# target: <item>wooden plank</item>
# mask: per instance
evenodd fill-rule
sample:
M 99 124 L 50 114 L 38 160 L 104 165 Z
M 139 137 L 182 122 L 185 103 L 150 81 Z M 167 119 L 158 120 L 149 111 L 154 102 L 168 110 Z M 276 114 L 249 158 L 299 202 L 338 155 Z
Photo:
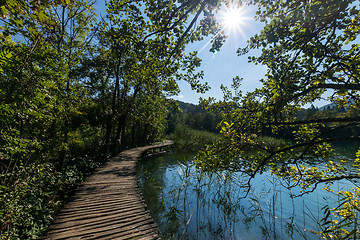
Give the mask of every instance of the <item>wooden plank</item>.
M 134 204 L 134 202 L 138 202 L 138 199 L 134 198 L 132 199 L 126 198 L 125 200 L 123 199 L 111 199 L 107 200 L 99 199 L 99 201 L 95 201 L 77 202 L 76 204 L 72 204 L 68 206 L 61 211 L 63 213 L 69 213 L 75 211 L 77 212 L 82 211 L 92 210 L 98 208 L 100 204 L 104 210 L 104 208 L 113 208 L 117 206 L 121 206 Z M 144 202 L 145 201 L 141 200 L 143 204 Z
M 94 231 L 96 232 L 101 231 L 102 228 L 107 228 L 107 227 L 116 225 L 117 226 L 121 224 L 125 225 L 136 222 L 142 222 L 148 220 L 149 220 L 149 216 L 135 213 L 131 213 L 133 214 L 124 215 L 120 214 L 114 215 L 112 215 L 112 218 L 101 219 L 99 218 L 92 218 L 92 221 L 82 221 L 82 223 L 76 222 L 72 222 L 77 224 L 72 224 L 68 222 L 60 227 L 62 228 L 57 228 L 56 231 L 54 229 L 53 233 L 57 233 L 57 234 L 70 232 L 70 231 L 79 233 L 84 232 Z M 49 233 L 52 234 L 51 230 Z
M 98 209 L 105 213 L 108 212 L 114 212 L 121 211 L 123 212 L 127 210 L 128 209 L 135 209 L 139 208 L 140 205 L 135 202 L 135 203 L 128 204 L 124 205 L 101 206 L 98 206 L 90 209 L 86 209 L 82 210 L 76 209 L 72 212 L 61 212 L 62 218 L 60 219 L 64 219 L 64 217 L 70 218 L 82 215 L 91 215 L 95 213 L 99 213 Z M 140 206 L 143 208 L 145 208 L 145 206 Z
M 130 221 L 114 221 L 110 223 L 102 224 L 98 223 L 95 227 L 78 227 L 72 228 L 68 231 L 58 231 L 53 233 L 49 235 L 49 239 L 64 239 L 72 237 L 80 237 L 88 235 L 97 236 L 102 235 L 106 235 L 110 233 L 119 232 L 125 232 L 129 231 L 131 232 L 140 224 L 144 225 L 145 224 L 150 224 L 153 222 L 149 216 L 138 216 L 134 219 L 130 219 Z
M 85 214 L 61 215 L 57 218 L 54 224 L 57 224 L 69 221 L 73 221 L 77 220 L 88 219 L 90 220 L 96 217 L 106 216 L 110 216 L 114 213 L 121 212 L 125 213 L 131 211 L 142 209 L 142 212 L 144 212 L 144 206 L 140 205 L 136 205 L 136 206 L 130 208 L 117 210 L 104 210 L 98 209 L 90 214 Z
M 138 214 L 136 215 L 143 213 L 143 209 L 139 208 L 139 209 L 132 210 L 131 213 L 117 212 L 112 213 L 114 214 L 109 215 L 92 218 L 92 221 L 90 222 L 86 219 L 72 221 L 68 221 L 61 223 L 63 224 L 54 225 L 52 226 L 51 231 L 62 229 L 69 227 L 84 225 L 93 225 L 97 222 L 105 221 L 111 219 L 113 220 L 119 218 L 117 217 L 124 218 L 128 218 L 134 215 L 134 214 Z

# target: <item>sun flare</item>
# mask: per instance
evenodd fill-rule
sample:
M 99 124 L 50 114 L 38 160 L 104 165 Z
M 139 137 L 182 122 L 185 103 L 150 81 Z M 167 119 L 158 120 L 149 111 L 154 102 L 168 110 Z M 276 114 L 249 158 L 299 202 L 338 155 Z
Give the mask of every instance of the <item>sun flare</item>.
M 243 35 L 242 28 L 248 19 L 245 15 L 246 13 L 243 7 L 232 4 L 231 4 L 227 6 L 226 6 L 220 11 L 219 16 L 219 20 L 222 27 L 226 32 L 239 32 Z
M 216 15 L 217 22 L 220 24 L 220 30 L 217 35 L 224 34 L 228 37 L 232 37 L 237 43 L 241 38 L 245 41 L 247 40 L 247 35 L 244 30 L 251 30 L 251 24 L 253 20 L 253 12 L 252 14 L 253 9 L 246 5 L 234 4 L 234 1 L 227 1 L 227 3 L 222 5 L 218 11 Z M 213 42 L 210 39 L 199 51 L 200 54 L 208 46 Z M 213 58 L 215 57 L 216 53 L 214 53 Z M 241 37 L 239 39 L 239 34 Z

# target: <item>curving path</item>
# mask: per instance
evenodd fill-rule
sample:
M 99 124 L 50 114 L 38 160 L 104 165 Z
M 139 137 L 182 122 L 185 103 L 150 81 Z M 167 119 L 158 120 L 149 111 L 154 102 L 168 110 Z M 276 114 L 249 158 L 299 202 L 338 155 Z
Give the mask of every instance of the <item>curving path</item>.
M 140 156 L 149 151 L 166 147 L 174 143 L 168 140 L 164 143 L 151 146 L 140 147 L 124 151 L 115 157 L 111 159 L 103 166 L 97 169 L 92 175 L 88 177 L 63 209 L 61 210 L 53 224 L 49 229 L 46 236 L 39 239 L 144 239 L 160 239 L 158 229 L 147 210 L 139 188 L 137 183 L 136 170 L 136 165 Z

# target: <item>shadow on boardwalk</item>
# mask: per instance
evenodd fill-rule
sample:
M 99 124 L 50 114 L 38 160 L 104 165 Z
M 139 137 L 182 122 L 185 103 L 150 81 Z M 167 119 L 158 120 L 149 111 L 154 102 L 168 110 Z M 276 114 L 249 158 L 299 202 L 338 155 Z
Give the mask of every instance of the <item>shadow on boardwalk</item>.
M 69 201 L 67 205 L 61 210 L 53 224 L 49 229 L 46 236 L 39 239 L 147 239 L 159 239 L 159 231 L 148 212 L 137 183 L 136 170 L 136 165 L 140 156 L 150 150 L 159 149 L 173 144 L 172 140 L 164 143 L 155 145 L 136 148 L 124 151 L 115 157 L 111 159 L 103 166 L 99 168 L 90 176 L 86 180 Z

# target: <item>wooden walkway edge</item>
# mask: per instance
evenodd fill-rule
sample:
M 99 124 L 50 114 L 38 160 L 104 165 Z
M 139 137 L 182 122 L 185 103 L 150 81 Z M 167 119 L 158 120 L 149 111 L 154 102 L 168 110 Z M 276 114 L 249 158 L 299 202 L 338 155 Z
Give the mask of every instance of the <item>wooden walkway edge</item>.
M 49 228 L 46 236 L 39 239 L 140 239 L 145 240 L 160 239 L 158 229 L 147 210 L 139 188 L 137 183 L 136 168 L 138 160 L 144 153 L 157 149 L 161 149 L 174 143 L 168 140 L 166 142 L 151 146 L 139 147 L 124 151 L 115 157 L 111 158 L 108 162 L 98 169 L 83 182 L 82 186 L 78 189 L 70 200 L 60 212 L 54 222 Z

